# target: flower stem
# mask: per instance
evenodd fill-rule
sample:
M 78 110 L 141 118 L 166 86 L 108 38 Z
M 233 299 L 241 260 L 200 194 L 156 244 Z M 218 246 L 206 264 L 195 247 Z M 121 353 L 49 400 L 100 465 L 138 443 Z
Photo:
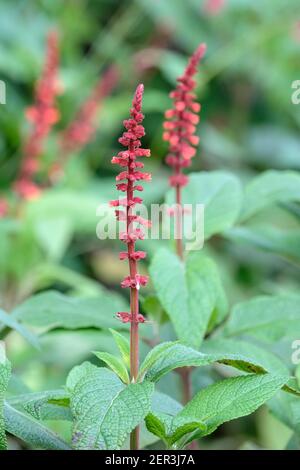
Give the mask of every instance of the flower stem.
M 183 254 L 182 231 L 183 214 L 182 207 L 181 190 L 181 186 L 177 185 L 175 189 L 176 191 L 176 204 L 177 208 L 176 221 L 176 228 L 177 232 L 176 247 L 177 254 L 180 259 L 183 260 Z M 191 371 L 192 369 L 188 367 L 183 367 L 181 371 L 180 375 L 182 383 L 182 401 L 184 405 L 188 403 L 192 398 L 192 390 Z M 197 450 L 198 448 L 197 442 L 193 442 L 187 447 L 191 450 Z M 174 169 L 178 175 L 180 172 L 180 167 Z M 181 215 L 179 212 L 179 207 L 181 211 Z
M 130 372 L 131 382 L 135 383 L 138 375 L 139 363 L 139 333 L 138 329 L 139 325 L 138 321 L 139 309 L 139 289 L 136 287 L 130 289 L 130 311 L 131 315 L 130 334 Z M 138 450 L 139 446 L 139 437 L 140 431 L 138 425 L 131 433 L 130 438 L 130 450 Z M 131 278 L 135 278 L 137 271 L 137 261 L 129 257 L 129 269 Z M 132 230 L 131 216 L 133 211 L 131 207 L 127 205 L 127 233 L 130 234 Z M 127 201 L 131 200 L 133 197 L 133 183 L 129 178 L 128 182 L 127 193 Z M 128 244 L 128 255 L 134 254 L 135 246 L 134 240 Z M 132 162 L 129 159 L 128 166 L 128 173 L 129 175 L 133 173 L 130 163 Z M 129 151 L 133 152 L 134 149 L 132 144 L 130 144 Z
M 182 231 L 182 218 L 183 216 L 182 211 L 181 190 L 181 186 L 177 184 L 176 189 L 176 206 L 178 211 L 175 216 L 176 216 L 176 230 L 177 234 L 176 245 L 176 250 L 178 255 L 181 260 L 183 259 L 183 252 Z M 176 169 L 176 173 L 180 175 L 180 167 L 179 167 L 177 168 Z M 179 207 L 181 212 L 180 214 L 179 212 Z

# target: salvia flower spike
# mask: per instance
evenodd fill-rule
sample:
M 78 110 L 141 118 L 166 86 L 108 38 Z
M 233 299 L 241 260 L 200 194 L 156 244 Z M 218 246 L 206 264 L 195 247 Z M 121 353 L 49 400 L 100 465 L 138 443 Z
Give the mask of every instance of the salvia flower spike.
M 176 204 L 179 209 L 181 206 L 181 188 L 188 183 L 188 176 L 183 173 L 182 169 L 190 166 L 192 157 L 196 154 L 196 147 L 199 142 L 199 138 L 195 133 L 199 118 L 198 114 L 201 107 L 195 100 L 196 96 L 193 92 L 196 86 L 196 82 L 193 78 L 197 71 L 197 67 L 204 55 L 206 50 L 206 45 L 202 42 L 191 57 L 183 75 L 177 79 L 178 84 L 175 90 L 170 93 L 170 96 L 173 100 L 173 108 L 166 111 L 165 116 L 163 139 L 169 142 L 169 152 L 166 158 L 166 163 L 173 168 L 173 173 L 169 179 L 170 185 L 176 189 Z M 181 224 L 180 217 L 177 217 L 177 232 L 178 236 L 177 243 L 177 253 L 182 259 L 183 253 L 181 234 Z
M 195 96 L 193 91 L 197 83 L 193 78 L 197 71 L 197 66 L 204 55 L 206 50 L 206 45 L 201 43 L 190 59 L 183 75 L 177 79 L 178 83 L 176 88 L 170 95 L 174 103 L 173 109 L 167 110 L 165 114 L 166 120 L 164 124 L 165 131 L 163 135 L 164 140 L 168 141 L 170 153 L 166 157 L 166 163 L 175 169 L 174 174 L 170 178 L 170 186 L 185 186 L 188 181 L 188 177 L 182 173 L 182 168 L 190 166 L 192 157 L 197 153 L 195 147 L 199 142 L 199 138 L 195 135 L 196 125 L 199 121 L 199 117 L 197 113 L 200 111 L 200 105 L 195 100 Z
M 65 165 L 73 153 L 78 152 L 93 139 L 93 137 L 96 132 L 95 118 L 105 98 L 110 94 L 117 84 L 119 77 L 119 72 L 116 66 L 110 66 L 98 81 L 88 97 L 82 104 L 78 110 L 74 118 L 62 133 L 59 144 L 60 149 L 59 156 L 50 169 L 50 178 L 51 182 L 56 183 L 63 177 Z
M 59 52 L 58 45 L 58 36 L 55 31 L 51 31 L 48 35 L 47 40 L 47 49 L 45 65 L 42 75 L 36 86 L 35 95 L 35 104 L 26 110 L 26 115 L 27 119 L 32 125 L 32 131 L 25 142 L 23 152 L 23 158 L 18 178 L 15 184 L 15 191 L 23 198 L 28 199 L 36 197 L 40 191 L 38 187 L 32 180 L 39 169 L 39 157 L 43 150 L 45 140 L 50 131 L 52 126 L 59 120 L 59 114 L 55 104 L 55 97 L 60 91 L 58 79 Z
M 80 107 L 74 119 L 63 132 L 61 142 L 61 146 L 63 158 L 65 158 L 65 155 L 79 150 L 91 140 L 96 130 L 94 123 L 96 114 L 100 107 L 104 98 L 109 95 L 116 85 L 119 78 L 119 72 L 115 66 L 111 66 L 98 81 L 98 82 L 87 99 Z
M 142 192 L 143 188 L 140 184 L 136 185 L 137 181 L 150 181 L 152 176 L 148 173 L 139 170 L 145 165 L 136 159 L 150 156 L 150 150 L 141 148 L 141 138 L 146 134 L 142 122 L 144 117 L 141 111 L 144 87 L 141 83 L 137 88 L 135 92 L 130 113 L 130 118 L 124 121 L 125 131 L 118 141 L 126 148 L 112 158 L 112 163 L 120 165 L 122 170 L 116 178 L 117 184 L 117 189 L 127 195 L 119 200 L 114 200 L 109 203 L 113 207 L 118 207 L 115 212 L 117 220 L 125 222 L 126 227 L 126 231 L 120 233 L 120 238 L 128 248 L 120 253 L 120 260 L 128 260 L 129 266 L 129 275 L 125 277 L 121 283 L 121 288 L 130 288 L 130 312 L 118 312 L 117 317 L 124 323 L 130 323 L 130 370 L 131 380 L 135 382 L 138 374 L 139 360 L 139 347 L 138 326 L 145 321 L 144 317 L 139 313 L 139 289 L 147 284 L 149 278 L 139 274 L 137 265 L 139 260 L 145 258 L 146 253 L 142 251 L 135 251 L 135 245 L 136 241 L 144 238 L 144 234 L 142 229 L 139 225 L 149 226 L 149 221 L 143 219 L 135 213 L 135 205 L 141 203 L 142 199 L 134 195 L 136 191 Z M 131 433 L 131 449 L 138 449 L 139 433 L 139 429 L 137 428 Z

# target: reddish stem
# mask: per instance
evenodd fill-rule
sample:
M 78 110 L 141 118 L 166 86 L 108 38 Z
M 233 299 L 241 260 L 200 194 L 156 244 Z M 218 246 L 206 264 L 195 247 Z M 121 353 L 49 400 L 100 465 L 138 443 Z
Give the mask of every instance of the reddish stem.
M 176 250 L 178 255 L 180 259 L 183 259 L 183 250 L 182 229 L 182 219 L 183 215 L 182 210 L 181 189 L 181 185 L 177 185 L 175 189 L 176 191 L 176 203 L 177 211 L 175 215 L 176 219 L 176 230 L 177 234 L 176 245 Z M 176 174 L 180 174 L 181 172 L 180 167 L 176 167 Z
M 139 366 L 139 332 L 138 328 L 139 324 L 138 320 L 139 310 L 139 293 L 137 288 L 130 287 L 130 311 L 131 315 L 130 334 L 130 375 L 132 383 L 136 382 Z M 130 436 L 130 450 L 137 450 L 139 447 L 139 425 L 132 432 Z M 128 256 L 129 262 L 130 277 L 135 278 L 137 271 L 137 261 Z M 130 234 L 132 230 L 132 224 L 130 217 L 133 211 L 132 207 L 127 206 L 126 215 L 127 233 Z M 132 200 L 133 196 L 133 183 L 128 177 L 127 200 Z M 135 242 L 133 241 L 128 244 L 128 255 L 132 255 L 135 250 Z M 129 159 L 127 169 L 129 175 L 134 173 L 134 171 L 131 167 L 131 159 Z M 135 151 L 132 142 L 129 147 L 130 152 Z

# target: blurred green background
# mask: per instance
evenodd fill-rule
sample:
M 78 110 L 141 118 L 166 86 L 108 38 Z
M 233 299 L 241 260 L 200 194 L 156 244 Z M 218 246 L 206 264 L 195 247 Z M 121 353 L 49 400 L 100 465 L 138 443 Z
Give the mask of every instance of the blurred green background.
M 0 185 L 2 197 L 12 198 L 11 185 L 16 177 L 22 156 L 22 143 L 30 128 L 23 113 L 33 102 L 35 84 L 40 75 L 45 58 L 45 40 L 50 29 L 58 29 L 60 40 L 60 80 L 63 90 L 57 102 L 62 117 L 52 130 L 46 143 L 40 180 L 44 178 L 50 161 L 59 158 L 58 138 L 106 69 L 113 64 L 117 66 L 120 74 L 116 88 L 98 108 L 95 137 L 67 162 L 63 179 L 54 187 L 44 192 L 39 200 L 25 204 L 17 217 L 8 216 L 1 220 L 0 283 L 2 306 L 9 310 L 32 294 L 51 288 L 72 294 L 93 295 L 106 288 L 120 291 L 118 285 L 126 269 L 118 260 L 119 244 L 96 239 L 97 205 L 116 197 L 114 177 L 116 172 L 109 161 L 119 149 L 118 138 L 122 131 L 122 120 L 127 117 L 133 92 L 138 82 L 145 84 L 144 106 L 146 135 L 143 146 L 151 148 L 152 158 L 147 161 L 147 171 L 153 171 L 153 182 L 145 191 L 146 203 L 162 201 L 167 187 L 168 169 L 163 162 L 168 147 L 162 140 L 163 113 L 170 105 L 169 93 L 174 87 L 190 55 L 200 42 L 207 42 L 208 51 L 199 71 L 197 93 L 202 106 L 201 121 L 198 130 L 201 140 L 197 156 L 193 160 L 192 171 L 227 170 L 237 175 L 243 184 L 267 169 L 300 170 L 300 106 L 291 104 L 292 82 L 300 78 L 300 8 L 298 0 L 225 0 L 217 11 L 210 11 L 205 0 L 67 0 L 63 2 L 59 0 L 2 0 L 0 7 L 0 79 L 6 83 L 6 105 L 0 105 Z M 231 305 L 252 295 L 297 291 L 299 280 L 299 248 L 287 245 L 272 251 L 259 243 L 225 239 L 215 236 L 205 248 L 218 262 Z M 17 374 L 33 391 L 63 385 L 68 369 L 90 356 L 91 349 L 112 348 L 108 334 L 91 329 L 68 332 L 57 328 L 42 337 L 42 351 L 38 353 L 14 332 L 7 339 L 8 353 Z M 205 443 L 206 448 L 284 447 L 289 437 L 289 431 L 262 409 L 253 417 L 228 424 Z M 297 227 L 291 215 L 277 208 L 257 216 L 256 224 L 271 222 L 278 230 Z M 205 385 L 205 378 L 195 377 L 195 387 Z M 149 243 L 150 256 L 156 247 Z M 11 448 L 21 444 L 12 440 Z M 15 387 L 26 386 L 17 381 Z M 297 251 L 298 264 L 293 260 Z

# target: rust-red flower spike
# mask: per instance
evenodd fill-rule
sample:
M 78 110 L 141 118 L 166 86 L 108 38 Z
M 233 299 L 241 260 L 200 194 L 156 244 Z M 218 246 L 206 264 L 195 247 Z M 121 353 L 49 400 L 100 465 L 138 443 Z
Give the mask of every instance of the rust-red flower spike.
M 150 156 L 150 150 L 141 148 L 141 138 L 145 133 L 142 123 L 144 117 L 142 113 L 142 100 L 144 87 L 141 83 L 137 88 L 135 92 L 130 113 L 130 118 L 124 121 L 125 131 L 119 141 L 126 149 L 118 153 L 118 155 L 113 157 L 112 163 L 120 165 L 122 169 L 121 173 L 116 177 L 116 182 L 123 181 L 117 184 L 117 189 L 126 193 L 126 197 L 118 200 L 114 200 L 109 203 L 113 207 L 122 207 L 115 210 L 117 220 L 126 222 L 126 231 L 119 234 L 121 239 L 127 247 L 127 250 L 120 253 L 120 260 L 128 260 L 129 266 L 129 274 L 121 283 L 122 288 L 130 288 L 130 312 L 118 312 L 117 316 L 123 323 L 130 322 L 131 326 L 130 331 L 130 373 L 132 382 L 137 380 L 139 363 L 138 326 L 145 321 L 144 317 L 139 313 L 139 289 L 147 284 L 149 278 L 139 274 L 137 266 L 138 261 L 146 257 L 145 252 L 135 250 L 135 244 L 137 240 L 142 240 L 144 236 L 143 230 L 137 225 L 144 225 L 149 226 L 149 221 L 142 218 L 135 213 L 135 206 L 143 201 L 141 198 L 133 195 L 135 191 L 141 191 L 142 187 L 134 183 L 137 181 L 150 181 L 151 177 L 149 173 L 142 172 L 136 169 L 144 166 L 136 159 Z M 138 427 L 131 433 L 131 449 L 138 449 Z
M 205 0 L 203 7 L 203 10 L 206 14 L 211 15 L 216 15 L 221 12 L 225 5 L 225 0 Z
M 22 197 L 26 198 L 35 197 L 39 191 L 37 187 L 32 180 L 34 176 L 39 170 L 39 157 L 43 150 L 45 140 L 52 127 L 60 117 L 55 105 L 55 96 L 59 93 L 58 72 L 59 57 L 58 42 L 58 37 L 57 32 L 53 31 L 48 34 L 46 58 L 43 72 L 41 77 L 37 83 L 35 91 L 35 104 L 26 110 L 26 115 L 27 119 L 32 125 L 32 130 L 24 144 L 23 155 L 19 176 L 15 184 L 15 191 Z
M 196 73 L 198 64 L 204 55 L 206 50 L 206 45 L 202 42 L 191 57 L 183 75 L 177 79 L 178 83 L 177 87 L 170 95 L 174 103 L 173 109 L 167 110 L 165 114 L 164 131 L 163 138 L 169 142 L 169 152 L 166 158 L 166 163 L 174 169 L 173 175 L 169 179 L 170 185 L 175 188 L 176 196 L 176 206 L 182 213 L 181 188 L 188 183 L 188 176 L 183 173 L 182 169 L 190 166 L 192 157 L 197 153 L 195 148 L 198 144 L 199 138 L 195 135 L 196 125 L 199 121 L 199 117 L 197 113 L 200 111 L 200 106 L 195 100 L 195 94 L 193 93 L 196 83 L 193 77 Z M 178 235 L 176 241 L 176 249 L 179 257 L 183 259 L 182 226 L 182 214 L 176 213 L 176 231 Z
M 199 138 L 195 135 L 196 125 L 199 121 L 199 117 L 197 113 L 200 111 L 200 105 L 195 100 L 195 96 L 193 93 L 196 83 L 193 77 L 197 71 L 197 66 L 204 55 L 206 50 L 206 45 L 201 43 L 190 59 L 183 75 L 177 79 L 178 83 L 176 88 L 170 95 L 174 103 L 173 109 L 166 111 L 165 116 L 167 120 L 163 123 L 165 131 L 163 135 L 164 140 L 169 141 L 169 153 L 166 158 L 167 164 L 174 168 L 174 173 L 170 178 L 170 186 L 177 187 L 185 186 L 188 182 L 188 177 L 182 173 L 182 168 L 190 166 L 192 157 L 196 154 L 195 146 L 198 146 Z
M 62 158 L 65 159 L 66 154 L 76 151 L 78 151 L 92 139 L 96 129 L 94 124 L 94 120 L 104 98 L 111 93 L 111 92 L 116 85 L 119 78 L 119 72 L 115 66 L 111 66 L 100 79 L 85 102 L 81 106 L 76 114 L 74 119 L 63 132 L 61 140 Z

